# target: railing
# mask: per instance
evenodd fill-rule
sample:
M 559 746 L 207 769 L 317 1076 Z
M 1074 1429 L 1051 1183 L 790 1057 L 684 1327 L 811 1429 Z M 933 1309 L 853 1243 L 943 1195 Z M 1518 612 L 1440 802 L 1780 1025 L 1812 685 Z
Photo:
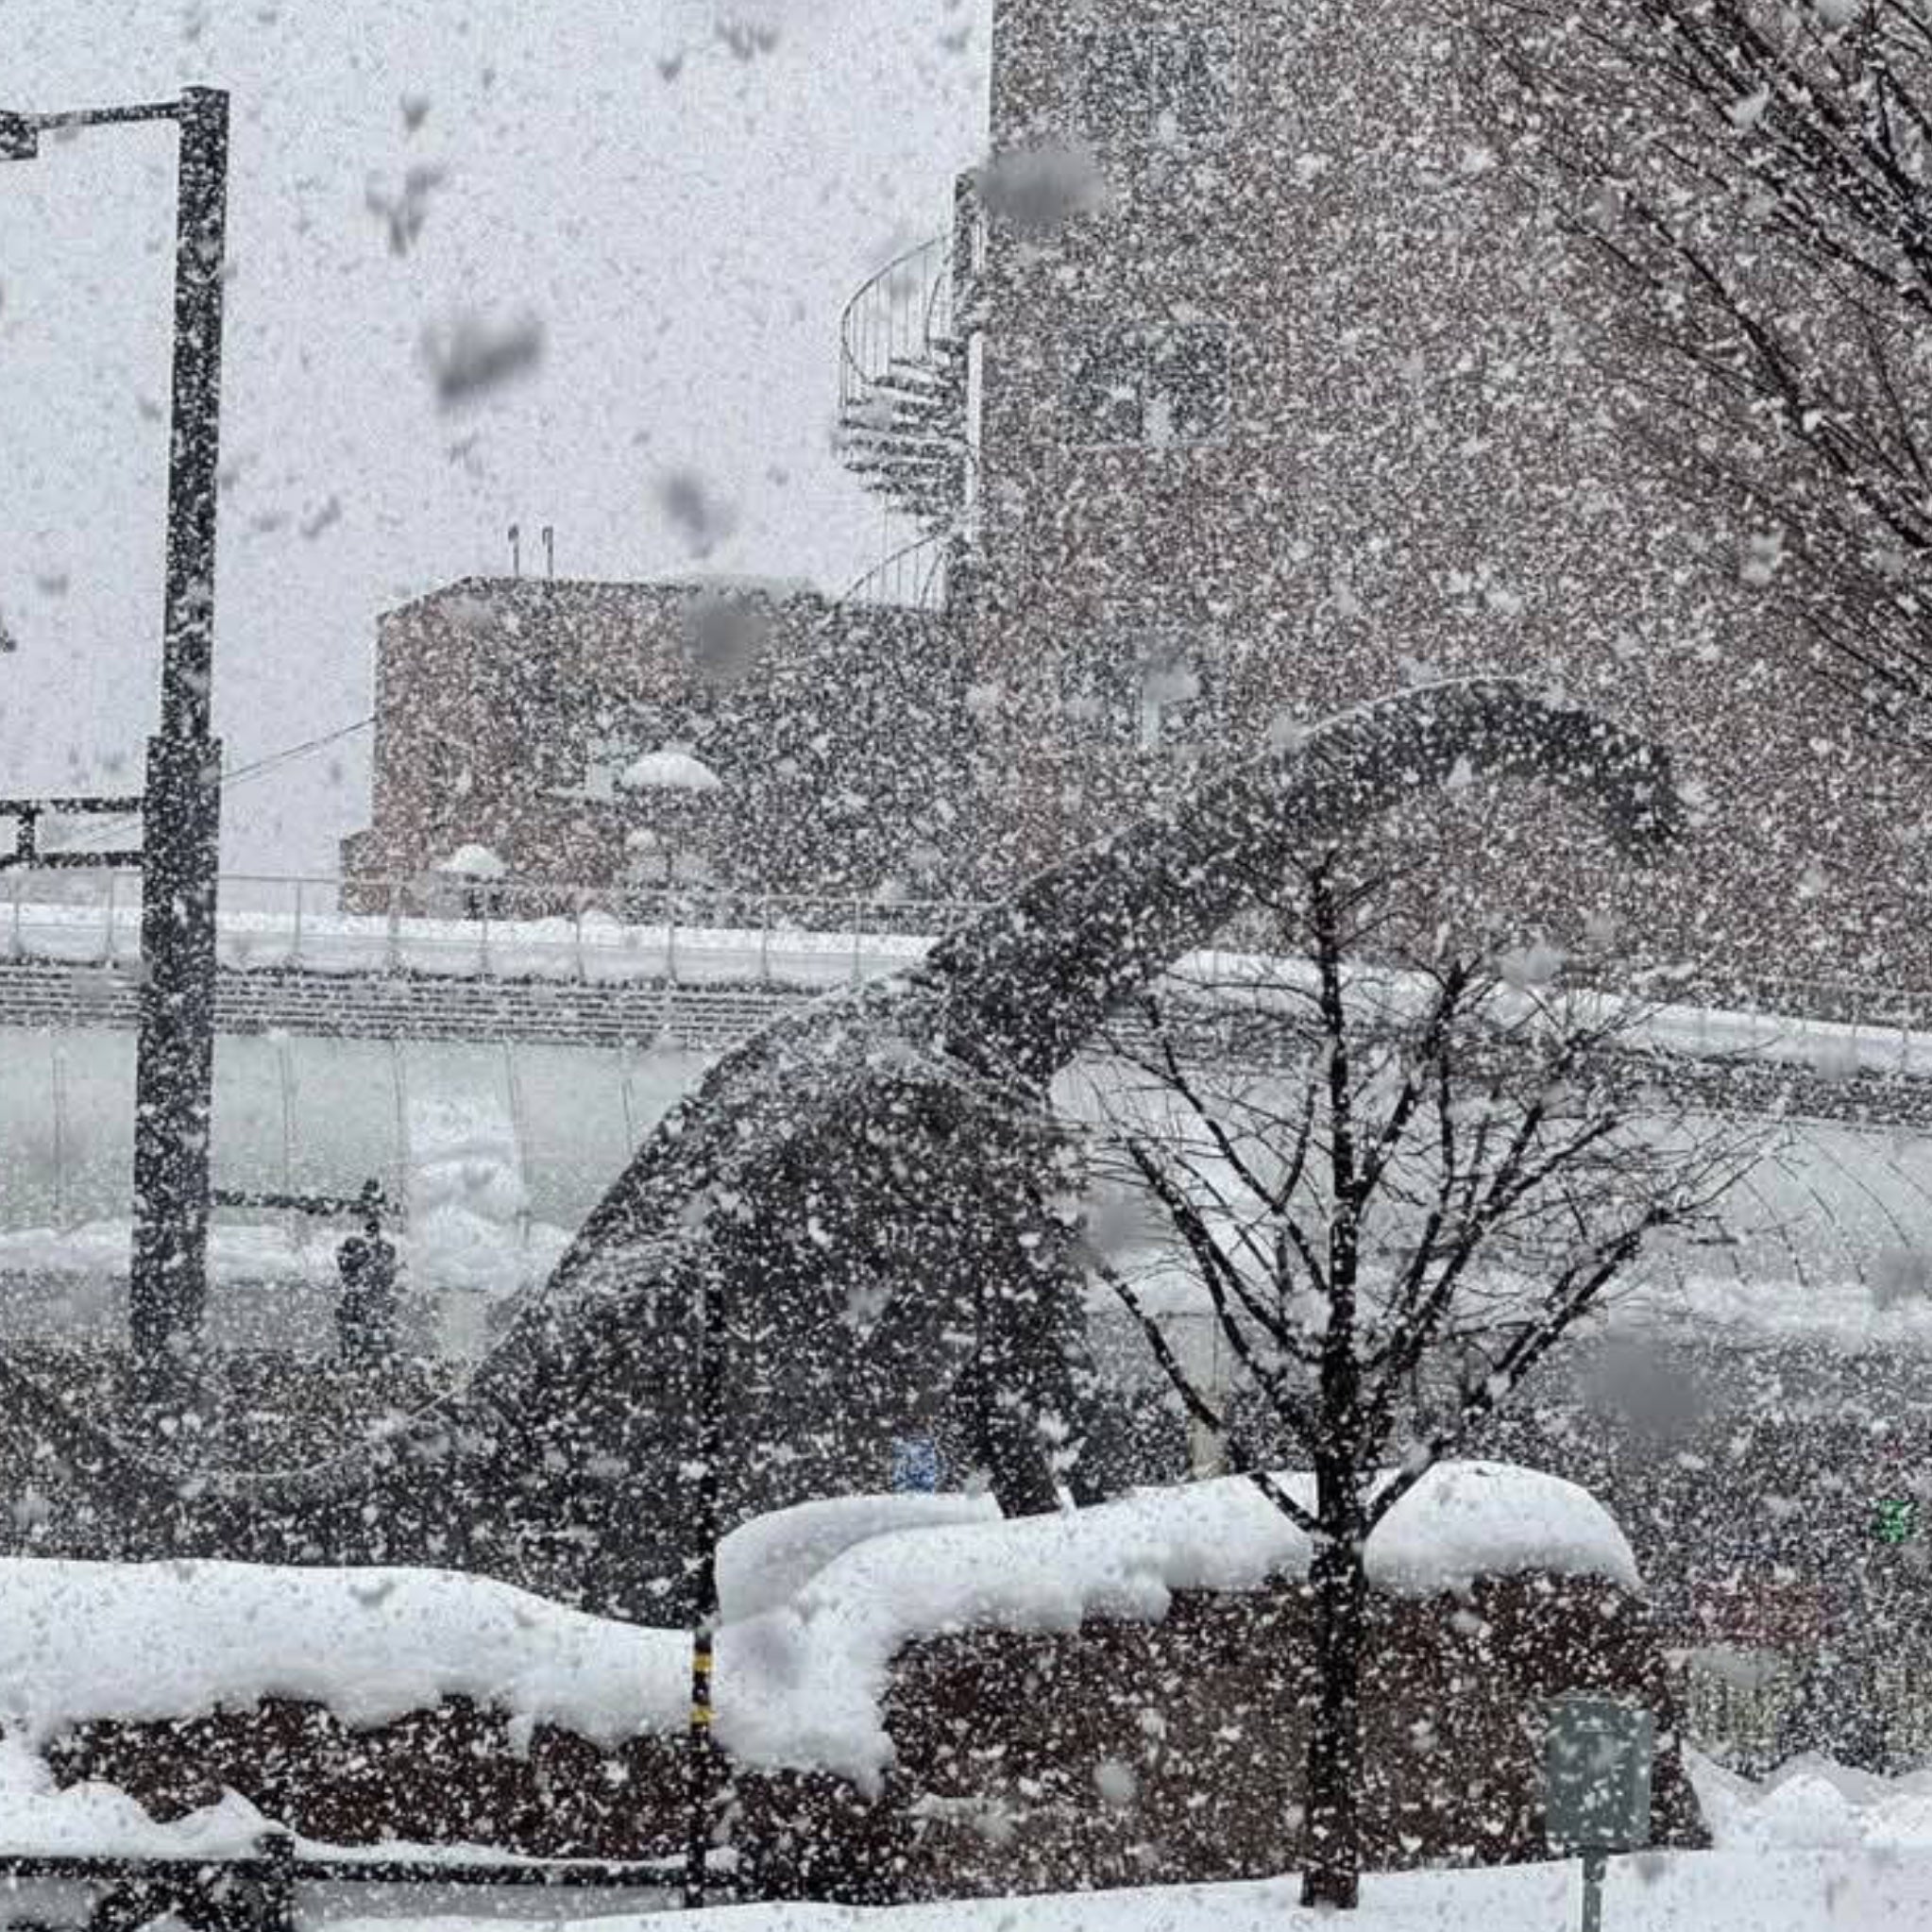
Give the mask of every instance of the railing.
M 1709 1651 L 1689 1652 L 1682 1674 L 1686 1732 L 1697 1748 L 1732 1771 L 1750 1777 L 1763 1777 L 1794 1754 L 1813 1747 L 1804 1708 L 1805 1686 L 1801 1658 L 1765 1652 L 1722 1653 Z M 1873 1749 L 1897 1770 L 1922 1764 L 1932 1748 L 1932 1674 L 1909 1656 L 1879 1660 L 1855 1681 L 1838 1686 L 1832 1694 L 1839 1704 L 1853 1703 L 1867 1715 Z
M 375 1855 L 302 1856 L 295 1837 L 270 1830 L 246 1853 L 121 1856 L 0 1853 L 0 1886 L 17 1898 L 22 1886 L 83 1886 L 94 1895 L 85 1923 L 91 1931 L 158 1923 L 225 1926 L 235 1932 L 295 1932 L 297 1888 L 374 1887 L 593 1890 L 620 1894 L 652 1913 L 679 1909 L 684 1860 L 670 1858 L 641 1863 L 536 1858 L 389 1858 Z M 739 1889 L 721 1873 L 707 1883 L 715 1903 L 730 1901 Z M 6 1924 L 33 1924 L 11 1908 Z
M 222 877 L 216 936 L 222 962 L 231 970 L 478 976 L 585 983 L 663 981 L 672 985 L 829 987 L 899 971 L 922 957 L 932 939 L 986 908 L 984 903 L 749 892 L 709 885 L 592 887 L 543 881 L 475 882 L 432 874 L 398 880 L 233 874 Z M 1802 1065 L 1822 1077 L 1861 1073 L 1932 1077 L 1932 994 L 1867 982 L 1768 979 L 1707 991 L 1698 982 L 1651 984 L 1637 999 L 1630 1040 L 1702 1059 L 1764 1060 Z M 0 958 L 112 968 L 135 966 L 141 942 L 139 874 L 98 873 L 93 899 L 50 897 L 49 875 L 0 874 Z M 1269 977 L 1295 977 L 1296 961 L 1268 958 L 1276 936 L 1255 925 L 1230 931 L 1182 963 L 1184 977 L 1239 999 Z
M 862 284 L 847 304 L 840 320 L 840 423 L 853 465 L 892 506 L 886 516 L 885 560 L 853 584 L 841 602 L 935 610 L 944 606 L 949 590 L 950 538 L 974 532 L 978 498 L 976 295 L 984 273 L 987 229 L 970 175 L 957 182 L 952 229 L 906 250 Z M 919 392 L 930 383 L 931 401 L 922 405 Z M 924 534 L 900 543 L 910 529 Z
M 905 608 L 932 612 L 943 609 L 947 602 L 952 538 L 936 532 L 899 548 L 855 581 L 839 599 L 841 605 Z
M 231 970 L 478 976 L 597 983 L 662 979 L 675 983 L 837 985 L 899 970 L 922 955 L 931 937 L 981 908 L 968 903 L 860 898 L 830 894 L 769 894 L 703 887 L 586 887 L 555 882 L 475 882 L 439 877 L 347 879 L 238 874 L 221 879 L 216 941 L 221 962 Z M 0 880 L 0 959 L 129 969 L 140 960 L 140 875 L 104 872 L 91 899 L 49 899 L 47 880 L 22 872 Z
M 935 343 L 951 335 L 954 317 L 953 244 L 950 236 L 940 234 L 904 252 L 867 280 L 849 300 L 840 319 L 840 402 L 847 409 L 862 404 L 894 362 L 923 359 L 932 352 Z

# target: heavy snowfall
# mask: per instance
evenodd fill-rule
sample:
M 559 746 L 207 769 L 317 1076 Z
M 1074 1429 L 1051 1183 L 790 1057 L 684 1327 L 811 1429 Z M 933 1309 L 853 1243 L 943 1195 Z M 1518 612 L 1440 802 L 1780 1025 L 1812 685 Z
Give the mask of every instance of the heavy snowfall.
M 438 0 L 320 9 L 272 0 L 0 0 L 0 1928 L 719 1927 L 1199 1932 L 1286 1927 L 1888 1932 L 1932 1924 L 1932 0 Z

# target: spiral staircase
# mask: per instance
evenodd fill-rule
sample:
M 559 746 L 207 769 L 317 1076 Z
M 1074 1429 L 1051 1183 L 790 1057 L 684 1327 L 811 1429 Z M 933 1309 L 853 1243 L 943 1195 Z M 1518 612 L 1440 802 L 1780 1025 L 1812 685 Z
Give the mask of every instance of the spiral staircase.
M 844 601 L 940 609 L 946 603 L 951 561 L 965 534 L 973 498 L 972 323 L 964 284 L 976 242 L 974 215 L 963 199 L 955 231 L 928 240 L 896 257 L 862 286 L 847 305 L 840 325 L 840 449 L 846 465 L 887 506 L 881 562 L 852 585 Z

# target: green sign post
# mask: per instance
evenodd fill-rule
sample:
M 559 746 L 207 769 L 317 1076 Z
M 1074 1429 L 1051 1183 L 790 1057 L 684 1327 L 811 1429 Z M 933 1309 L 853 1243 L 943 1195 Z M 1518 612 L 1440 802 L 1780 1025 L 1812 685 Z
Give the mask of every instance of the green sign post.
M 1544 1759 L 1545 1834 L 1551 1852 L 1559 1856 L 1582 1855 L 1584 1882 L 1582 1932 L 1602 1932 L 1603 1883 L 1609 1853 L 1639 1849 L 1649 1843 L 1655 1723 L 1651 1712 L 1610 1698 L 1574 1693 L 1556 1698 L 1551 1707 Z

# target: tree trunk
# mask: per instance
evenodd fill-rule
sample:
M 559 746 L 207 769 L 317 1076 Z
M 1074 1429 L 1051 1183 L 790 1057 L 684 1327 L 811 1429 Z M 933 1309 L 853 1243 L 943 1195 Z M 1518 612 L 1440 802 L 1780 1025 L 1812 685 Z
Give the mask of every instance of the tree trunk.
M 1331 1532 L 1318 1547 L 1311 1571 L 1316 1616 L 1316 1662 L 1321 1684 L 1308 1755 L 1302 1906 L 1352 1909 L 1358 1905 L 1361 1864 L 1359 1802 L 1361 1746 L 1360 1684 L 1366 1631 L 1367 1585 L 1363 1558 L 1364 1537 L 1359 1525 L 1352 1523 Z

